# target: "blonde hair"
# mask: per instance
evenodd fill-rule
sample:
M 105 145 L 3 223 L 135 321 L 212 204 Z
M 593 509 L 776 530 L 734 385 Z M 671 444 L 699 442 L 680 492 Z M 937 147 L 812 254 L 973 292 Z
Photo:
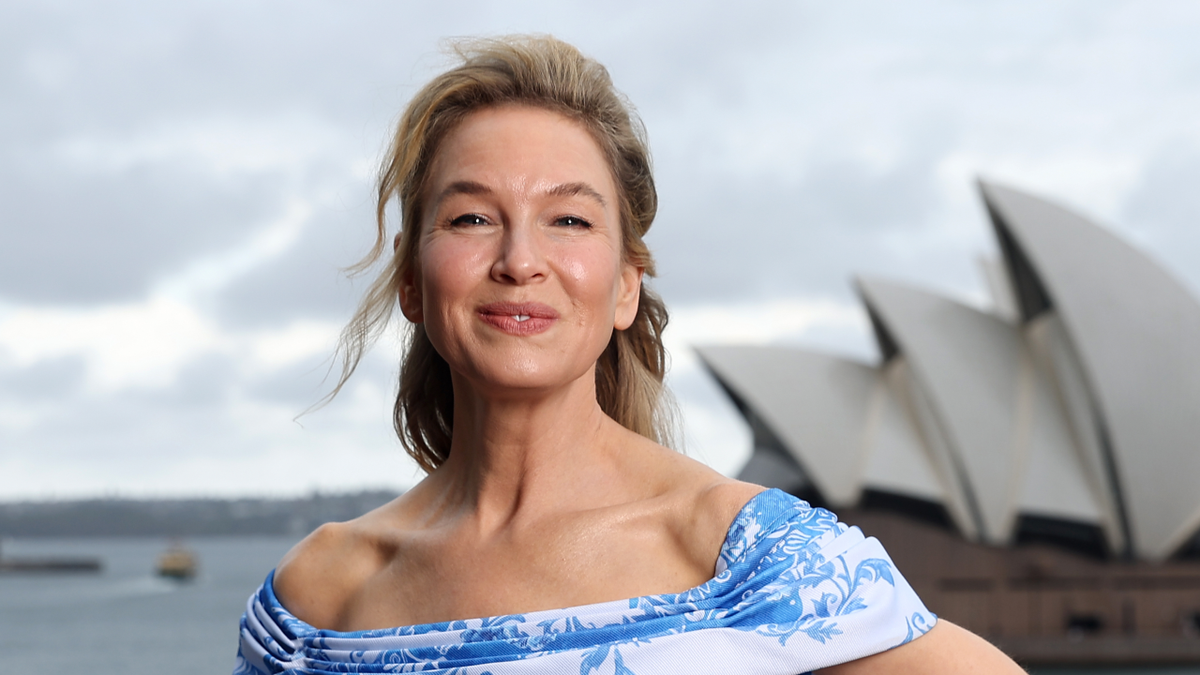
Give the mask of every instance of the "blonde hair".
M 626 100 L 615 89 L 606 68 L 565 42 L 546 36 L 513 36 L 457 42 L 452 49 L 462 63 L 433 79 L 413 97 L 401 117 L 381 167 L 376 214 L 376 240 L 365 258 L 351 269 L 360 273 L 384 256 L 389 242 L 385 213 L 392 200 L 399 200 L 402 226 L 394 253 L 384 271 L 375 279 L 341 336 L 342 374 L 331 396 L 335 395 L 353 373 L 365 352 L 391 321 L 403 280 L 417 275 L 419 237 L 425 184 L 439 144 L 464 118 L 477 110 L 507 104 L 534 106 L 562 114 L 584 126 L 604 152 L 619 191 L 624 260 L 654 276 L 654 260 L 643 239 L 656 214 L 657 200 L 644 128 Z M 629 329 L 615 331 L 596 368 L 597 401 L 604 412 L 626 428 L 665 445 L 673 444 L 673 410 L 662 387 L 667 364 L 661 335 L 669 317 L 661 299 L 643 283 L 636 317 Z M 405 449 L 427 473 L 438 467 L 449 456 L 453 423 L 453 392 L 449 367 L 431 343 L 422 324 L 408 329 L 393 416 L 395 429 Z

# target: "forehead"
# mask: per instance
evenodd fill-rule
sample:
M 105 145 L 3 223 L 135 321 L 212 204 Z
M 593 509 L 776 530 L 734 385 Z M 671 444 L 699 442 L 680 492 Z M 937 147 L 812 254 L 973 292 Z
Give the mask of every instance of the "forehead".
M 453 128 L 440 143 L 430 167 L 425 194 L 426 198 L 438 195 L 446 185 L 460 181 L 478 182 L 495 190 L 516 190 L 522 192 L 546 191 L 563 184 L 583 182 L 615 204 L 616 188 L 606 156 L 584 125 L 562 114 L 541 108 L 521 105 L 506 105 L 474 111 Z

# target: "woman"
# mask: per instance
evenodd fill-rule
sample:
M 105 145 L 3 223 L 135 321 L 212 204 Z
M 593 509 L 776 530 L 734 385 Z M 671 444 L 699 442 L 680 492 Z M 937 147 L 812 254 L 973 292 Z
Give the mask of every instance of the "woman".
M 987 643 L 928 614 L 876 541 L 781 492 L 735 481 L 664 447 L 662 303 L 642 282 L 654 264 L 642 239 L 656 212 L 656 197 L 643 133 L 601 66 L 551 38 L 511 38 L 465 45 L 462 64 L 437 78 L 416 95 L 401 119 L 380 180 L 377 243 L 364 265 L 383 254 L 386 206 L 398 198 L 403 222 L 388 269 L 373 286 L 343 337 L 344 382 L 396 303 L 411 324 L 394 416 L 400 440 L 429 475 L 403 497 L 354 521 L 323 526 L 294 548 L 251 599 L 243 623 L 238 673 L 429 671 L 443 673 L 755 673 L 1019 672 Z

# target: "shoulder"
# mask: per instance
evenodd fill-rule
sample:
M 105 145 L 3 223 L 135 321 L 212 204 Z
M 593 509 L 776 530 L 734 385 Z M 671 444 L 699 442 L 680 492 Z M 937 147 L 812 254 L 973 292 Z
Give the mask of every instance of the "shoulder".
M 709 570 L 713 569 L 716 561 L 737 518 L 749 502 L 766 489 L 761 486 L 721 477 L 691 491 L 681 502 L 686 506 L 681 521 L 681 540 L 689 557 Z
M 667 528 L 678 552 L 694 570 L 709 575 L 713 572 L 719 554 L 736 517 L 749 502 L 767 488 L 726 477 L 708 466 L 679 452 L 630 433 L 627 446 L 629 463 L 623 470 L 643 496 L 638 498 L 641 508 L 656 523 Z
M 692 509 L 694 522 L 698 527 L 715 534 L 723 540 L 737 517 L 748 504 L 767 489 L 762 486 L 726 478 L 722 478 L 703 486 L 694 496 Z
M 830 555 L 826 547 L 833 546 L 842 553 L 865 541 L 861 532 L 840 522 L 835 514 L 825 509 L 814 507 L 788 493 L 734 480 L 725 479 L 713 483 L 696 492 L 692 499 L 691 516 L 684 521 L 687 533 L 683 539 L 693 560 L 713 560 L 719 556 L 733 556 L 725 559 L 725 565 L 755 549 L 764 555 L 780 537 L 786 537 L 790 547 L 814 548 Z
M 640 454 L 650 460 L 637 468 L 637 473 L 644 477 L 651 477 L 652 491 L 664 497 L 671 507 L 696 535 L 711 535 L 722 539 L 734 519 L 747 503 L 766 488 L 726 477 L 708 466 L 683 454 L 652 443 L 647 443 L 653 448 Z
M 335 626 L 345 606 L 367 580 L 381 569 L 388 560 L 388 544 L 377 532 L 377 523 L 384 508 L 348 522 L 327 523 L 319 527 L 289 551 L 277 566 L 274 576 L 274 592 L 281 605 L 293 615 L 311 625 L 321 627 Z

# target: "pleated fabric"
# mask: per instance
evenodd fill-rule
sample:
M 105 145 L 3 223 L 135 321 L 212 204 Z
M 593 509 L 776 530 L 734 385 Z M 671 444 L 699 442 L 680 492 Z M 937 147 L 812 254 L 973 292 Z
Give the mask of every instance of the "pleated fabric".
M 421 672 L 442 675 L 527 675 L 536 674 L 623 675 L 728 674 L 795 675 L 878 653 L 907 642 L 929 630 L 936 621 L 892 563 L 879 542 L 838 521 L 834 515 L 778 490 L 768 490 L 752 498 L 737 515 L 722 546 L 714 579 L 687 591 L 548 611 L 345 633 L 318 629 L 292 616 L 273 595 L 273 571 L 247 603 L 234 675 Z

